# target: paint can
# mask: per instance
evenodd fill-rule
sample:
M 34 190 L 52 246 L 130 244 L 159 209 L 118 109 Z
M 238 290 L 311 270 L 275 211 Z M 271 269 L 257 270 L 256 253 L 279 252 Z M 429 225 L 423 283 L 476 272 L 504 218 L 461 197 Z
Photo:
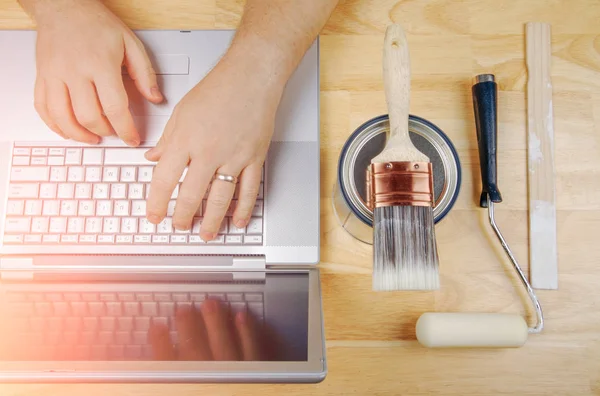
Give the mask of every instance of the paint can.
M 389 129 L 388 115 L 382 115 L 366 122 L 354 131 L 345 144 L 339 157 L 337 179 L 333 194 L 333 202 L 334 212 L 341 226 L 355 238 L 368 244 L 372 244 L 373 234 L 373 212 L 366 206 L 366 186 L 365 182 L 366 170 L 372 159 L 383 150 Z M 429 157 L 433 168 L 435 206 L 434 211 L 434 219 L 436 224 L 445 217 L 454 205 L 459 193 L 461 182 L 461 168 L 458 155 L 451 141 L 437 126 L 422 118 L 411 115 L 409 119 L 409 131 L 412 141 L 417 148 Z

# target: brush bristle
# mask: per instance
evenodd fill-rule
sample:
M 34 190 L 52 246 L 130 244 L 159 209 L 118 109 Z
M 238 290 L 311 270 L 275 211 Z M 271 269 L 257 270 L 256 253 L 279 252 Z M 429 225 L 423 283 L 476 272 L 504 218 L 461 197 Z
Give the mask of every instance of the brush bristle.
M 439 278 L 438 257 L 435 236 L 433 213 L 432 207 L 422 206 L 407 206 L 399 206 L 379 207 L 374 209 L 374 246 L 373 290 L 380 291 L 405 290 L 434 290 L 439 288 Z

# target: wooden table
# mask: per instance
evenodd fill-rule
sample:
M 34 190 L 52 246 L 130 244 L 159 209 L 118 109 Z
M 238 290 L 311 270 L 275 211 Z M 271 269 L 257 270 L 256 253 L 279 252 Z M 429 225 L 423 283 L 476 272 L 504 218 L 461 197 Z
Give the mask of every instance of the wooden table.
M 15 385 L 0 387 L 1 396 L 53 395 L 207 395 L 404 394 L 454 394 L 458 395 L 521 394 L 581 395 L 600 394 L 600 274 L 598 269 L 600 212 L 600 3 L 593 0 L 550 1 L 538 0 L 380 0 L 374 1 L 346 0 L 336 11 L 321 35 L 322 221 L 322 270 L 329 376 L 319 385 Z M 464 170 L 461 194 L 451 214 L 436 227 L 441 263 L 442 288 L 438 293 L 375 293 L 371 291 L 371 248 L 354 240 L 338 226 L 330 205 L 338 154 L 346 138 L 363 121 L 386 112 L 381 73 L 381 49 L 385 27 L 392 20 L 403 24 L 408 32 L 413 70 L 411 112 L 434 122 L 450 136 L 458 150 Z M 499 84 L 499 185 L 505 201 L 498 206 L 497 220 L 520 262 L 527 266 L 526 135 L 524 22 L 541 21 L 553 23 L 553 66 L 560 291 L 538 291 L 547 318 L 544 334 L 531 336 L 524 348 L 507 350 L 427 350 L 415 341 L 414 323 L 423 311 L 468 311 L 525 313 L 522 295 L 514 288 L 519 285 L 486 222 L 485 212 L 476 205 L 480 188 L 478 160 L 470 91 L 471 78 L 481 72 L 495 73 Z M 131 28 L 166 28 L 185 29 L 236 28 L 243 6 L 243 0 L 115 0 L 106 2 Z M 32 28 L 32 23 L 14 1 L 0 0 L 0 28 Z

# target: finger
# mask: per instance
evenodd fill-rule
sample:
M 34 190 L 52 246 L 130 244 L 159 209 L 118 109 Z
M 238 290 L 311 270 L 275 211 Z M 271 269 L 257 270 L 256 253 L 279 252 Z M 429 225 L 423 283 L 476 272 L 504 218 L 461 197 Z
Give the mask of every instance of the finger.
M 145 154 L 145 158 L 150 161 L 155 161 L 153 162 L 159 161 L 162 156 L 163 153 L 166 146 L 166 135 L 164 132 L 163 134 L 154 148 L 149 149 Z
M 114 134 L 107 120 L 102 114 L 102 110 L 99 103 L 94 85 L 89 81 L 83 81 L 69 87 L 70 94 L 73 104 L 74 113 L 79 124 L 91 132 L 99 136 L 109 136 Z
M 164 325 L 154 325 L 150 327 L 148 334 L 148 340 L 152 348 L 153 355 L 156 360 L 176 360 L 176 356 L 169 333 L 169 329 Z
M 178 341 L 179 347 L 178 351 L 180 360 L 202 360 L 200 361 L 212 360 L 211 352 L 208 344 L 208 340 L 205 327 L 200 314 L 190 307 L 183 306 L 179 308 L 176 313 L 175 321 L 178 334 Z
M 252 316 L 245 310 L 237 313 L 235 317 L 235 324 L 240 343 L 243 359 L 247 361 L 258 361 L 262 360 L 260 345 L 260 335 L 257 324 Z
M 229 314 L 229 309 L 218 300 L 208 299 L 202 304 L 201 309 L 207 332 L 210 348 L 212 352 L 213 359 L 219 361 L 236 361 L 240 360 L 240 355 L 236 344 L 236 340 L 230 325 Z
M 203 240 L 208 241 L 215 238 L 231 202 L 235 189 L 235 184 L 225 181 L 215 179 L 212 183 L 208 197 L 206 210 L 203 216 L 200 235 Z M 226 169 L 219 169 L 217 172 L 228 175 L 237 175 L 239 172 L 228 171 Z
M 261 181 L 262 165 L 256 164 L 252 164 L 245 168 L 240 177 L 240 183 L 238 201 L 233 216 L 234 225 L 239 228 L 244 228 L 248 223 L 254 207 Z
M 34 106 L 38 114 L 45 124 L 54 132 L 60 136 L 66 139 L 68 138 L 62 131 L 54 121 L 51 117 L 49 113 L 47 108 L 46 97 L 46 90 L 45 83 L 44 79 L 39 77 L 35 80 L 34 93 Z
M 173 217 L 173 226 L 179 230 L 186 230 L 190 229 L 195 214 L 201 204 L 211 178 L 214 173 L 214 169 L 208 167 L 203 165 L 197 160 L 190 162 L 186 176 L 180 188 Z
M 163 155 L 155 168 L 150 187 L 150 192 L 147 203 L 147 217 L 150 222 L 157 224 L 161 222 L 165 217 L 169 200 L 175 187 L 178 183 L 184 169 L 190 160 L 188 154 L 182 154 L 184 150 L 173 147 Z
M 156 75 L 151 62 L 142 43 L 136 39 L 125 39 L 125 64 L 127 68 L 129 76 L 133 79 L 138 90 L 148 100 L 159 104 L 163 99 L 163 97 L 158 86 Z
M 109 121 L 117 135 L 126 143 L 131 146 L 137 146 L 140 142 L 140 138 L 129 110 L 129 105 L 127 93 L 126 93 L 121 75 L 120 70 L 108 71 L 94 81 L 103 112 Z
M 99 144 L 100 138 L 79 125 L 73 113 L 71 100 L 67 86 L 61 81 L 57 80 L 46 80 L 47 95 L 46 97 L 49 115 L 57 124 L 61 131 L 71 139 L 90 144 Z

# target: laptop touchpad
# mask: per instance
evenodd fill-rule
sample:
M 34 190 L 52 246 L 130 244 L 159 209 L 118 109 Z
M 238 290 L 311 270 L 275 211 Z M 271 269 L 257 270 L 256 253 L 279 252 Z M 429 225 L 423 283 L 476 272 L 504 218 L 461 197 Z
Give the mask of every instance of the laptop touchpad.
M 175 106 L 188 91 L 191 87 L 188 75 L 157 75 L 158 84 L 165 99 L 162 103 L 158 104 L 151 103 L 145 98 L 141 94 L 136 87 L 134 82 L 129 75 L 123 75 L 124 84 L 129 98 L 131 111 L 134 116 L 170 116 Z

